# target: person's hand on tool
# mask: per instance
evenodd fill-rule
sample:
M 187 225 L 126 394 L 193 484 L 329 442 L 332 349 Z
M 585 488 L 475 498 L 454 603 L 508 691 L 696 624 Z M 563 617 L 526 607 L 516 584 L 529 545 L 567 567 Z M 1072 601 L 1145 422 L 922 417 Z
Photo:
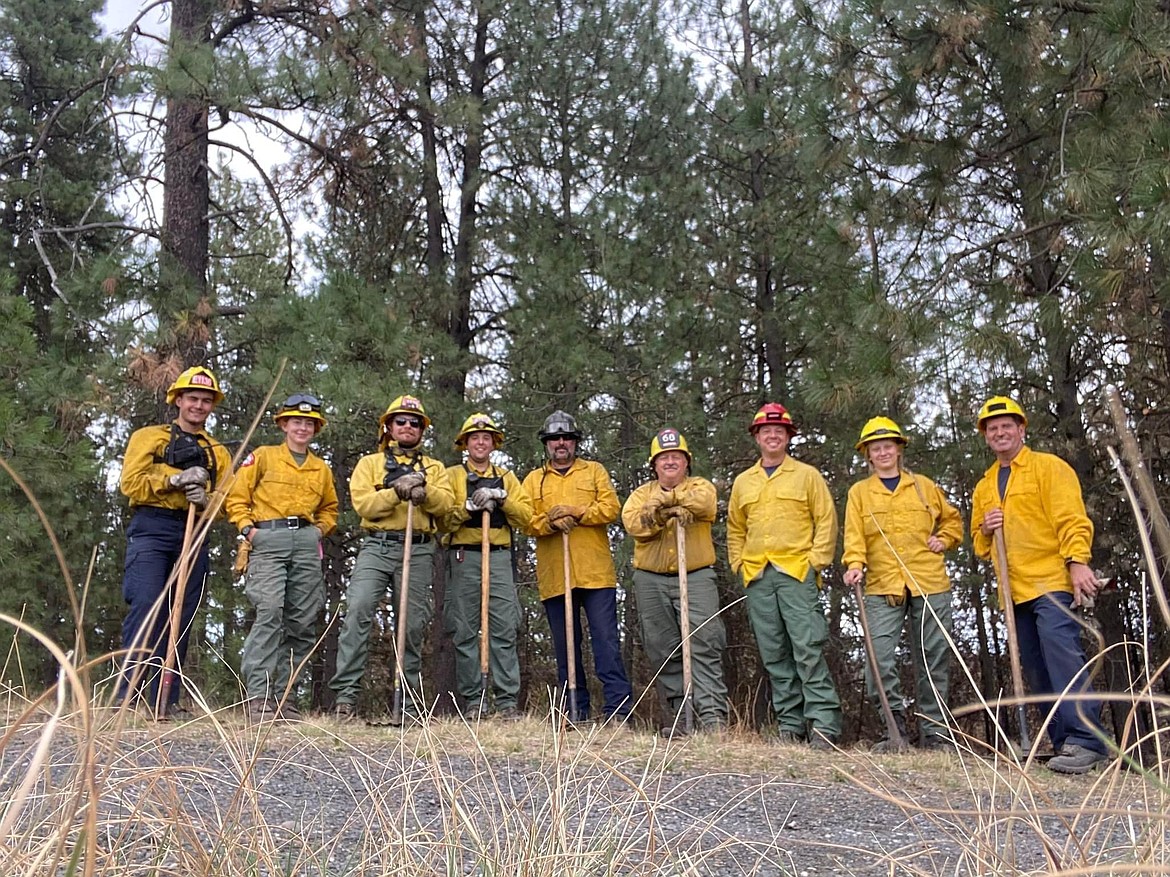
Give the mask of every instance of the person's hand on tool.
M 472 495 L 471 500 L 475 505 L 475 510 L 492 512 L 506 499 L 507 493 L 505 489 L 501 488 L 494 488 L 480 487 L 475 490 Z
M 1003 524 L 1003 512 L 1002 508 L 991 508 L 985 515 L 980 525 L 980 529 L 983 535 L 990 537 L 994 534 L 995 530 L 1000 529 Z
M 208 495 L 205 487 L 201 484 L 192 484 L 184 487 L 184 493 L 188 503 L 201 509 L 206 507 L 208 500 Z
M 417 506 L 421 506 L 426 502 L 427 492 L 425 483 L 421 483 L 411 488 L 409 495 L 409 501 Z
M 549 523 L 550 527 L 561 532 L 567 533 L 572 531 L 579 523 L 577 519 L 569 514 L 554 520 L 550 519 Z
M 860 583 L 864 577 L 864 570 L 860 568 L 854 568 L 844 572 L 842 579 L 846 585 L 853 586 Z
M 687 527 L 694 523 L 695 519 L 694 513 L 689 509 L 680 505 L 675 505 L 662 510 L 662 514 L 668 519 L 673 518 L 679 527 Z
M 177 490 L 185 490 L 188 486 L 195 485 L 204 486 L 210 481 L 210 474 L 206 468 L 199 466 L 194 466 L 167 478 L 170 488 Z
M 397 478 L 391 485 L 399 499 L 404 502 L 410 500 L 412 491 L 417 487 L 425 485 L 425 473 L 419 472 L 411 472 Z

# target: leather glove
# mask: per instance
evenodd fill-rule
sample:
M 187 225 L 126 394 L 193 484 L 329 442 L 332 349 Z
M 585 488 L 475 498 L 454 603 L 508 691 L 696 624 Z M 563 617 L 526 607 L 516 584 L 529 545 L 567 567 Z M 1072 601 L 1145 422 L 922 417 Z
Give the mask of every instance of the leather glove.
M 582 507 L 576 507 L 563 504 L 559 504 L 552 507 L 547 515 L 550 521 L 566 517 L 571 517 L 576 519 L 579 524 L 579 519 L 584 516 L 586 509 Z
M 208 504 L 208 495 L 205 487 L 200 484 L 192 484 L 184 487 L 184 493 L 188 503 L 202 509 Z
M 568 533 L 578 526 L 578 521 L 574 516 L 566 515 L 554 520 L 550 519 L 549 523 L 552 528 L 561 532 Z
M 649 511 L 643 510 L 640 515 L 639 519 L 643 528 L 649 530 L 660 529 L 666 526 L 667 517 L 664 510 L 660 509 Z
M 502 488 L 490 488 L 482 487 L 477 489 L 472 493 L 471 501 L 475 503 L 475 510 L 492 512 L 507 498 L 507 492 Z
M 401 476 L 392 483 L 392 487 L 400 500 L 404 502 L 410 500 L 412 491 L 417 487 L 425 486 L 425 473 L 421 472 L 411 472 Z
M 685 507 L 676 505 L 662 510 L 662 514 L 669 518 L 674 518 L 679 527 L 684 527 L 689 526 L 695 522 L 695 518 L 694 513 Z
M 409 501 L 416 506 L 421 506 L 425 503 L 427 495 L 425 483 L 421 483 L 411 489 L 409 495 Z
M 210 481 L 210 474 L 206 468 L 198 466 L 194 466 L 176 474 L 169 476 L 168 481 L 169 486 L 173 489 L 180 490 L 192 485 L 204 486 Z

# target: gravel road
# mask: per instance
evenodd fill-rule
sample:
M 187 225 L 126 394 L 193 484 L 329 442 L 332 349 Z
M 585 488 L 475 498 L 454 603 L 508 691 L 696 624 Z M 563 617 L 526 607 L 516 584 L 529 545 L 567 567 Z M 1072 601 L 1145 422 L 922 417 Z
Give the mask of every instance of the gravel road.
M 451 875 L 635 874 L 642 875 L 850 875 L 1016 873 L 1048 869 L 1048 854 L 1072 862 L 1083 824 L 1039 809 L 1081 804 L 1086 781 L 1055 777 L 1036 766 L 1026 775 L 955 754 L 869 755 L 860 751 L 815 753 L 805 747 L 768 744 L 751 734 L 667 742 L 647 733 L 608 729 L 560 734 L 536 720 L 474 729 L 453 721 L 404 732 L 317 720 L 255 729 L 232 718 L 171 727 L 139 722 L 101 736 L 98 749 L 102 850 L 110 874 L 142 874 Z M 57 736 L 53 771 L 57 787 L 66 788 L 77 763 L 78 740 Z M 11 744 L 5 754 L 10 769 L 16 754 Z

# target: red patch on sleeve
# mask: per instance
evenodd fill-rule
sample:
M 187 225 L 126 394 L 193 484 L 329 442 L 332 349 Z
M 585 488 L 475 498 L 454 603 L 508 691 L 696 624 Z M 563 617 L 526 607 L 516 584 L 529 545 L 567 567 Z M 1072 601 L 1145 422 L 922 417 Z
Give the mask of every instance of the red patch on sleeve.
M 240 468 L 249 467 L 255 463 L 255 457 L 254 453 L 250 453 L 240 464 Z

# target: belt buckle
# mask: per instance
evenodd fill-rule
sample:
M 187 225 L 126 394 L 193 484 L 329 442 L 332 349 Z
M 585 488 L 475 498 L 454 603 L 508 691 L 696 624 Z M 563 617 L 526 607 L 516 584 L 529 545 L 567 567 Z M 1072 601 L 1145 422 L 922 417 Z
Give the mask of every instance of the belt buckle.
M 290 516 L 286 518 L 286 527 L 293 530 L 299 529 L 301 525 L 299 516 Z

